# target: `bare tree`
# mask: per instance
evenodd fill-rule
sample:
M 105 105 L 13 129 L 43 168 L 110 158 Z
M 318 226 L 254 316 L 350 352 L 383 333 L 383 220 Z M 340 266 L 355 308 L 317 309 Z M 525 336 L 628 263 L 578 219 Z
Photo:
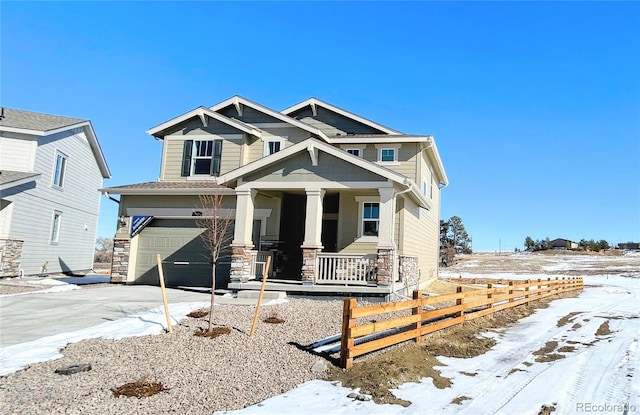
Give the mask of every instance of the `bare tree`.
M 196 221 L 197 225 L 204 230 L 201 235 L 204 245 L 211 255 L 212 268 L 211 283 L 211 296 L 208 331 L 212 331 L 214 305 L 216 282 L 216 267 L 222 251 L 229 246 L 232 237 L 231 233 L 233 218 L 228 214 L 223 214 L 222 210 L 223 202 L 223 195 L 220 187 L 217 187 L 213 194 L 202 195 L 198 196 L 203 210 L 202 215 Z
M 113 239 L 106 237 L 98 237 L 95 242 L 94 263 L 111 263 L 112 258 L 113 246 Z

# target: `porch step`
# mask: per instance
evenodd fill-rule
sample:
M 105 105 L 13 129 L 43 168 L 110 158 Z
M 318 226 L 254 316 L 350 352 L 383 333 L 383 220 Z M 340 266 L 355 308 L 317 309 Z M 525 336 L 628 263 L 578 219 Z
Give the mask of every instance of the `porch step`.
M 287 297 L 286 292 L 278 291 L 265 291 L 263 294 L 263 300 L 284 299 Z M 250 290 L 243 290 L 237 292 L 237 298 L 253 299 L 257 299 L 259 297 L 260 291 Z

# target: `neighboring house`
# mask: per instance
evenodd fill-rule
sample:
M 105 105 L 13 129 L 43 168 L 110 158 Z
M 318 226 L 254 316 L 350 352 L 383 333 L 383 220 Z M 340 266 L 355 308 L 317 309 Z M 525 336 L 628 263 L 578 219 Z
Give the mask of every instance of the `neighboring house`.
M 110 173 L 90 121 L 7 108 L 0 108 L 0 277 L 23 275 L 31 275 L 88 270 L 92 268 L 100 200 L 98 189 L 102 187 L 103 178 L 110 178 Z
M 619 243 L 618 245 L 618 249 L 623 250 L 640 250 L 640 243 L 628 242 L 624 243 Z
M 550 241 L 550 242 L 554 250 L 555 249 L 562 249 L 575 250 L 579 248 L 579 244 L 575 242 L 565 239 L 560 238 Z
M 114 242 L 113 282 L 158 284 L 155 254 L 162 254 L 166 278 L 170 285 L 210 286 L 210 268 L 194 216 L 206 214 L 199 205 L 198 194 L 224 191 L 224 212 L 235 220 L 231 256 L 219 266 L 218 283 L 231 289 L 255 288 L 261 265 L 269 255 L 273 260 L 269 281 L 272 289 L 325 292 L 355 292 L 384 294 L 415 286 L 436 277 L 438 266 L 440 188 L 448 183 L 433 137 L 425 135 L 407 135 L 317 99 L 312 98 L 279 112 L 239 96 L 235 96 L 209 108 L 199 107 L 150 129 L 149 133 L 163 144 L 159 181 L 103 189 L 104 193 L 121 194 L 118 227 Z

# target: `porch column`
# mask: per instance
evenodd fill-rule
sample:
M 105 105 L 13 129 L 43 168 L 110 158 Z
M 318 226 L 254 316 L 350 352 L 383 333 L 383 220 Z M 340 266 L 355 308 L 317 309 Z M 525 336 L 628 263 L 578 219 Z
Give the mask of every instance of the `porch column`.
M 377 250 L 378 254 L 377 281 L 378 285 L 390 285 L 393 278 L 393 263 L 392 256 L 394 252 L 394 243 L 395 203 L 395 192 L 393 187 L 378 188 L 380 196 L 380 210 L 378 240 Z
M 251 264 L 251 249 L 253 248 L 252 235 L 252 228 L 254 212 L 254 201 L 257 190 L 251 189 L 236 189 L 236 210 L 234 232 L 234 238 L 231 245 L 232 251 L 230 278 L 233 281 L 246 280 L 250 278 Z
M 303 283 L 314 283 L 317 270 L 317 255 L 323 248 L 321 240 L 323 205 L 323 199 L 325 192 L 323 189 L 306 189 L 307 202 L 306 205 L 305 228 L 305 234 L 303 243 L 301 247 L 303 251 L 303 262 L 301 276 Z

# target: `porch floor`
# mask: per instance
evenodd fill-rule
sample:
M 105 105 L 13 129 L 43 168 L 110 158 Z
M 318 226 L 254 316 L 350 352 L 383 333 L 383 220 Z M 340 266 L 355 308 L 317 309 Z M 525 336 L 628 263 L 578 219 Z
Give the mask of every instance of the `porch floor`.
M 284 291 L 290 294 L 300 293 L 301 294 L 330 294 L 334 295 L 345 294 L 354 294 L 378 296 L 392 293 L 392 286 L 341 285 L 319 284 L 303 284 L 302 281 L 290 280 L 267 280 L 265 287 L 265 291 Z M 251 280 L 247 282 L 232 282 L 228 283 L 228 289 L 233 290 L 260 290 L 262 283 L 260 280 Z

